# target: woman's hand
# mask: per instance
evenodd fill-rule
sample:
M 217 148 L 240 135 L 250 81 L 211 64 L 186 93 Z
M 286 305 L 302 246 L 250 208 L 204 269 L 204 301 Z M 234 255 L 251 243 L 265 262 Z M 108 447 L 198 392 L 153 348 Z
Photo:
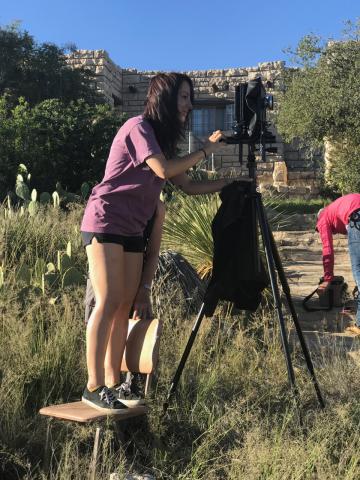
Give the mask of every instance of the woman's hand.
M 215 152 L 217 150 L 221 147 L 220 143 L 220 140 L 224 139 L 225 137 L 222 131 L 218 130 L 212 133 L 212 134 L 204 145 L 204 149 L 208 155 Z
M 152 318 L 152 313 L 150 295 L 150 291 L 142 286 L 140 286 L 136 295 L 134 302 L 134 306 L 133 319 L 138 320 L 144 320 Z

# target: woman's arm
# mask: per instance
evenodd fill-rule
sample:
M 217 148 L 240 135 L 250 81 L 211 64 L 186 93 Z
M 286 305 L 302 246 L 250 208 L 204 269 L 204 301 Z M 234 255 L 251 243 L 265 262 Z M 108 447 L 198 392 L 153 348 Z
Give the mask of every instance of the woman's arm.
M 180 174 L 185 172 L 190 168 L 197 164 L 207 156 L 216 151 L 220 147 L 219 142 L 224 137 L 221 131 L 219 130 L 211 135 L 203 148 L 199 150 L 180 158 L 170 159 L 167 160 L 163 154 L 150 156 L 145 160 L 147 164 L 154 172 L 157 176 L 163 179 L 169 179 Z
M 193 180 L 190 176 L 185 173 L 172 177 L 171 181 L 177 186 L 185 193 L 189 195 L 193 195 L 213 193 L 219 191 L 227 185 L 231 183 L 236 180 L 245 181 L 252 181 L 252 179 L 248 177 L 228 178 L 222 178 L 214 180 Z
M 157 267 L 160 248 L 162 235 L 162 231 L 163 225 L 165 218 L 165 207 L 162 201 L 159 200 L 157 207 L 156 214 L 152 230 L 148 243 L 145 254 L 144 261 L 144 266 L 140 283 L 140 287 L 145 284 L 150 285 L 153 279 Z
M 138 290 L 134 302 L 134 308 L 133 319 L 145 319 L 153 317 L 152 316 L 150 295 L 151 291 L 151 284 L 157 267 L 162 235 L 162 229 L 165 217 L 165 206 L 159 199 L 156 212 L 153 226 L 144 257 L 144 264 L 141 278 Z
M 319 232 L 322 244 L 322 255 L 324 274 L 324 281 L 328 282 L 332 280 L 334 276 L 334 256 L 333 239 L 331 227 L 328 223 L 321 223 L 320 225 L 318 224 L 317 228 Z

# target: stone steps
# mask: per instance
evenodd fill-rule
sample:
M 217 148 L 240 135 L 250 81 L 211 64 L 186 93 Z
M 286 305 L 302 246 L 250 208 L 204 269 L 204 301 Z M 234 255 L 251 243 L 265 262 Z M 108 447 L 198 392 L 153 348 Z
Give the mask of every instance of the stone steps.
M 293 246 L 297 247 L 302 246 L 311 247 L 311 249 L 316 248 L 321 250 L 322 246 L 320 238 L 319 233 L 314 231 L 309 231 L 295 230 L 293 231 L 274 231 L 273 234 L 275 239 L 278 246 Z M 347 235 L 333 235 L 333 244 L 336 249 L 342 248 L 347 249 Z
M 322 246 L 317 232 L 311 231 L 276 231 L 274 236 L 281 259 L 300 323 L 307 339 L 309 348 L 312 352 L 323 353 L 324 349 L 329 352 L 338 349 L 340 353 L 345 353 L 359 351 L 358 357 L 360 358 L 360 340 L 344 330 L 354 318 L 354 315 L 344 315 L 342 307 L 334 308 L 330 311 L 306 312 L 302 306 L 303 298 L 317 288 L 319 278 L 323 275 L 322 256 Z M 346 236 L 334 235 L 335 265 L 334 271 L 335 275 L 343 275 L 348 286 L 348 292 L 351 293 L 355 285 L 352 274 Z M 295 332 L 291 330 L 290 337 L 297 343 Z M 319 306 L 315 293 L 313 306 Z M 349 297 L 348 305 L 354 307 L 354 303 Z

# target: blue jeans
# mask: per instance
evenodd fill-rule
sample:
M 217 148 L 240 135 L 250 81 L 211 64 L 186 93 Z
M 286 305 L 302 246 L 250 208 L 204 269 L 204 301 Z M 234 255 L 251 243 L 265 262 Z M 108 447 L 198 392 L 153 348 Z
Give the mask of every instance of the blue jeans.
M 351 262 L 352 270 L 354 279 L 358 288 L 360 293 L 360 217 L 359 220 L 354 220 L 350 219 L 350 221 L 346 228 L 347 228 L 348 238 L 349 253 Z M 360 295 L 358 295 L 357 302 L 356 325 L 360 327 Z

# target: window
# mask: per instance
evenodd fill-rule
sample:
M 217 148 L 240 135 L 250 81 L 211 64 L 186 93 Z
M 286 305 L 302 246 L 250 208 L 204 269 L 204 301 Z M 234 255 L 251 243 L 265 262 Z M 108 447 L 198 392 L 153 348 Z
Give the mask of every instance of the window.
M 231 105 L 226 105 L 225 110 L 225 117 L 224 126 L 223 130 L 231 130 L 233 126 L 233 124 L 235 120 L 235 113 L 234 104 L 229 104 Z
M 215 130 L 227 130 L 231 129 L 233 122 L 233 114 L 234 108 L 233 104 L 225 105 L 224 104 L 217 106 L 203 106 L 205 107 L 195 106 L 192 112 L 192 133 L 196 136 L 207 136 Z

